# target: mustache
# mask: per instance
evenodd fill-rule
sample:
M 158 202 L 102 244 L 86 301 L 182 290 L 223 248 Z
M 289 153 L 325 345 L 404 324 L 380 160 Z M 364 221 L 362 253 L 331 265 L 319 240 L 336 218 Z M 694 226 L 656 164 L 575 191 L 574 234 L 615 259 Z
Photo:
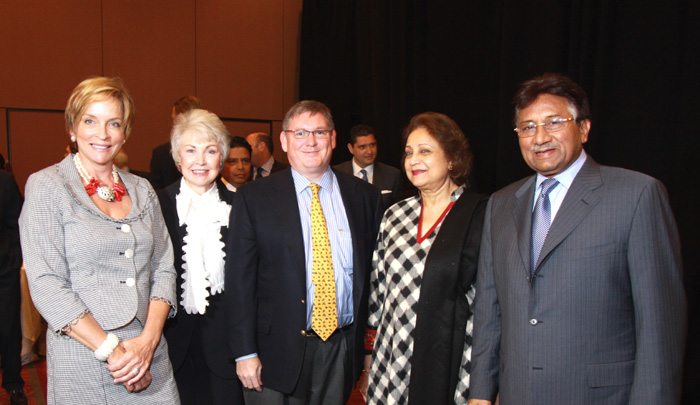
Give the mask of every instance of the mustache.
M 534 145 L 530 148 L 531 152 L 538 152 L 542 150 L 555 148 L 559 147 L 557 146 L 559 145 L 553 142 L 549 142 L 544 144 L 538 145 Z

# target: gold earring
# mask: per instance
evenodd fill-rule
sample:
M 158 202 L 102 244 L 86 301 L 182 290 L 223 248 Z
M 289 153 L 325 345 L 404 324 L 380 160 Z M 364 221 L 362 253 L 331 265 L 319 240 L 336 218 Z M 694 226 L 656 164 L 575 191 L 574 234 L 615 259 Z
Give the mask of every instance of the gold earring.
M 453 169 L 453 167 L 451 163 L 449 163 L 448 166 L 448 171 L 452 171 Z

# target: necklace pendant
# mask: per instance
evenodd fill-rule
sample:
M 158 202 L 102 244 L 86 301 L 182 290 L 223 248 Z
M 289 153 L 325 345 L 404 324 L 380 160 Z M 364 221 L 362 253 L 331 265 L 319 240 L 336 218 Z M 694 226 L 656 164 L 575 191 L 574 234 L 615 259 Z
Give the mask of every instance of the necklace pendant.
M 98 187 L 97 192 L 99 197 L 106 201 L 111 202 L 115 200 L 115 195 L 114 190 L 111 189 L 106 187 Z

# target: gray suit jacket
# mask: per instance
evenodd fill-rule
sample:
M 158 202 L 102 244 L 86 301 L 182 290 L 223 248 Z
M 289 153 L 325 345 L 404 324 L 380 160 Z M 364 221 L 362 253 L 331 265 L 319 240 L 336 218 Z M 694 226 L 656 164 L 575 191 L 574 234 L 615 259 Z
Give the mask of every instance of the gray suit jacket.
M 173 250 L 157 197 L 150 184 L 144 179 L 119 170 L 119 174 L 127 189 L 132 202 L 131 213 L 124 219 L 111 218 L 98 209 L 87 194 L 73 162 L 72 154 L 61 162 L 30 175 L 25 188 L 26 200 L 19 220 L 22 249 L 28 281 L 34 303 L 52 331 L 60 331 L 89 311 L 104 330 L 112 330 L 130 324 L 135 317 L 144 325 L 151 298 L 163 299 L 172 306 L 171 316 L 176 312 L 175 289 L 176 272 L 173 267 Z
M 398 201 L 402 191 L 404 190 L 404 182 L 401 173 L 397 168 L 375 161 L 374 168 L 373 180 L 372 184 L 380 190 L 385 210 L 394 203 Z M 350 160 L 334 166 L 334 169 L 344 172 L 351 175 L 354 175 L 353 171 L 352 160 Z
M 529 280 L 531 217 L 535 185 L 535 175 L 517 182 L 493 194 L 487 208 L 477 280 L 471 384 L 471 397 L 493 401 L 500 390 L 501 404 L 634 404 L 641 403 L 670 404 L 679 402 L 686 323 L 686 309 L 682 278 L 679 237 L 664 187 L 659 181 L 640 173 L 598 165 L 589 156 L 571 186 L 553 222 L 543 247 L 533 281 Z

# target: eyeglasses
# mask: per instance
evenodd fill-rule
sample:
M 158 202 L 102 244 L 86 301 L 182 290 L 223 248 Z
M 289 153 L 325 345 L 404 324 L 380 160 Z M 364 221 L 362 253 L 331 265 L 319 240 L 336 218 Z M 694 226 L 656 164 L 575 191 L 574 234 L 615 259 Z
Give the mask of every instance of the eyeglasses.
M 323 129 L 310 131 L 305 129 L 295 129 L 291 130 L 284 130 L 285 133 L 291 133 L 295 139 L 300 139 L 307 138 L 311 133 L 316 138 L 325 138 L 329 136 L 332 131 L 333 130 Z
M 530 137 L 534 136 L 537 132 L 537 126 L 543 126 L 545 131 L 548 133 L 556 132 L 562 130 L 567 122 L 574 120 L 574 118 L 553 117 L 548 119 L 544 123 L 538 124 L 531 121 L 520 123 L 514 130 L 518 135 L 520 137 Z

